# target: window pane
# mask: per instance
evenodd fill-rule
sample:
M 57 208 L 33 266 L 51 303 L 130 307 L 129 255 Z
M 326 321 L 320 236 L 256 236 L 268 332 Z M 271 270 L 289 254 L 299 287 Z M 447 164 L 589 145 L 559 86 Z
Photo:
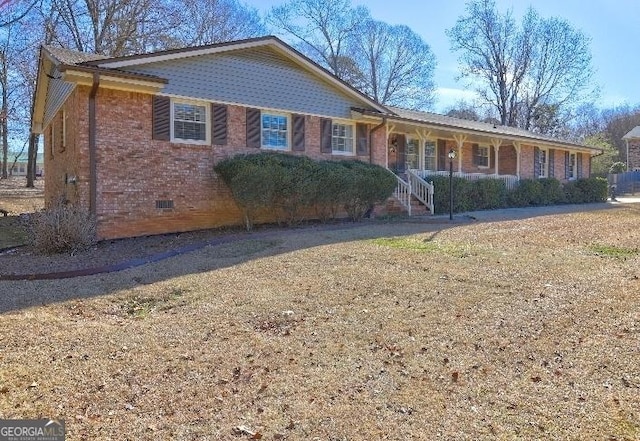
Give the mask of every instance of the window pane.
M 288 147 L 288 118 L 285 116 L 262 113 L 262 147 L 284 150 Z
M 416 139 L 409 139 L 407 143 L 406 150 L 406 168 L 415 169 L 419 169 L 419 141 Z
M 436 170 L 436 143 L 429 141 L 425 142 L 424 159 L 425 162 L 424 167 L 427 170 Z
M 348 124 L 332 123 L 332 151 L 339 153 L 353 153 L 353 126 Z
M 174 103 L 174 113 L 173 117 L 174 121 L 174 138 L 185 140 L 189 140 L 206 141 L 206 107 L 184 103 Z

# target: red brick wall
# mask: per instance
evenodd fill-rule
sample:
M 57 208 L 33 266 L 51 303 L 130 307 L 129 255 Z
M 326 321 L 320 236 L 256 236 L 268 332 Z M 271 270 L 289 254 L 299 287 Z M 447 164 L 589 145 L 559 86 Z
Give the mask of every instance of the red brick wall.
M 628 141 L 628 159 L 627 157 L 628 165 L 628 171 L 633 171 L 637 168 L 640 169 L 640 139 L 634 139 Z
M 88 99 L 88 88 L 79 87 L 74 90 L 61 109 L 54 117 L 44 133 L 45 204 L 48 207 L 60 197 L 72 202 L 85 203 L 88 209 L 89 182 L 88 175 L 88 130 L 87 121 Z M 63 136 L 63 113 L 65 117 L 64 131 Z M 75 183 L 70 182 L 72 177 L 77 178 Z M 54 133 L 52 138 L 52 128 Z
M 246 148 L 245 107 L 228 106 L 228 145 L 221 146 L 181 144 L 152 140 L 151 95 L 138 93 L 99 89 L 96 99 L 97 131 L 97 204 L 98 234 L 101 239 L 174 232 L 242 224 L 242 214 L 232 198 L 229 190 L 213 171 L 214 164 L 221 159 L 241 153 L 253 153 L 261 150 Z M 88 206 L 89 190 L 88 141 L 88 87 L 78 87 L 66 103 L 68 144 L 64 152 L 58 153 L 55 145 L 52 157 L 50 137 L 45 132 L 46 197 L 49 202 L 60 195 Z M 320 153 L 320 117 L 307 116 L 305 129 L 306 141 L 305 152 L 293 153 L 319 159 L 340 159 L 351 158 L 369 162 L 369 155 L 349 157 Z M 385 155 L 384 129 L 373 134 L 372 156 L 375 162 L 384 165 Z M 174 209 L 156 209 L 156 200 L 173 200 Z M 78 176 L 78 184 L 64 184 L 65 174 Z M 264 217 L 261 221 L 274 221 Z M 61 119 L 62 111 L 55 118 Z
M 502 145 L 499 150 L 499 161 L 498 166 L 499 170 L 499 174 L 506 175 L 517 175 L 517 154 L 514 145 Z

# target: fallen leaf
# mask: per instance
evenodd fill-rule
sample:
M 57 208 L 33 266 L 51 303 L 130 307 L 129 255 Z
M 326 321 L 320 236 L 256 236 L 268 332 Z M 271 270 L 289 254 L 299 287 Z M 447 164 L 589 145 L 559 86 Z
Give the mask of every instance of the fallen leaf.
M 455 371 L 452 374 L 452 380 L 453 382 L 457 382 L 459 378 L 459 372 Z
M 535 377 L 531 377 L 531 380 L 536 383 L 541 381 L 541 377 L 539 376 L 533 376 Z
M 254 437 L 258 432 L 252 431 L 249 427 L 242 425 L 233 428 L 232 431 L 234 435 L 248 435 Z M 256 439 L 260 439 L 258 438 L 253 438 Z M 262 436 L 261 434 L 260 437 Z

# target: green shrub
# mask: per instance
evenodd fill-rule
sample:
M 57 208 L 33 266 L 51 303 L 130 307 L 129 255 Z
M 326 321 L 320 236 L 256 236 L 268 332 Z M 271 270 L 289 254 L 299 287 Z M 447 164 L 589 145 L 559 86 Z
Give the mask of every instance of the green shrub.
M 543 188 L 539 180 L 529 179 L 524 179 L 519 182 L 517 187 L 508 195 L 508 205 L 514 207 L 523 207 L 537 205 L 541 205 L 542 199 L 542 192 Z
M 608 199 L 608 183 L 606 179 L 601 177 L 594 177 L 592 178 L 588 178 L 578 179 L 576 182 L 577 187 L 581 190 L 583 202 L 587 203 L 604 202 Z
M 340 196 L 344 198 L 344 207 L 349 217 L 353 220 L 361 219 L 369 209 L 373 207 L 375 204 L 384 202 L 392 194 L 397 182 L 396 177 L 387 170 L 381 167 L 359 161 L 340 161 L 337 165 L 343 167 L 349 171 L 350 181 Z
M 94 217 L 85 209 L 67 203 L 61 199 L 47 209 L 34 213 L 30 219 L 30 237 L 32 245 L 40 252 L 47 254 L 69 252 L 73 253 L 90 247 L 96 243 L 96 223 Z
M 435 175 L 425 177 L 426 182 L 433 182 L 434 188 L 434 213 L 439 214 L 448 213 L 450 204 L 449 181 L 449 177 L 445 176 Z M 452 185 L 454 194 L 453 211 L 457 213 L 468 211 L 472 208 L 471 197 L 469 189 L 471 184 L 468 180 L 457 177 L 453 177 Z
M 499 179 L 485 178 L 470 182 L 470 196 L 469 200 L 470 204 L 470 210 L 481 210 L 501 208 L 505 206 L 507 197 L 507 190 L 505 182 Z
M 608 194 L 608 183 L 606 179 L 601 177 L 589 177 L 567 182 L 563 185 L 564 197 L 564 202 L 572 204 L 577 204 L 599 202 L 603 202 L 607 200 Z
M 268 211 L 277 220 L 284 220 L 290 225 L 300 221 L 304 216 L 313 210 L 320 219 L 325 220 L 336 216 L 340 209 L 344 208 L 352 219 L 360 219 L 373 204 L 384 202 L 392 193 L 396 182 L 393 175 L 381 167 L 357 161 L 313 161 L 309 157 L 270 152 L 262 152 L 257 154 L 241 155 L 221 161 L 213 168 L 230 188 L 234 198 L 243 211 L 246 227 L 251 228 L 258 212 Z
M 314 208 L 316 216 L 323 222 L 331 219 L 335 219 L 342 207 L 346 204 L 347 200 L 344 190 L 350 185 L 351 180 L 351 176 L 348 169 L 332 161 L 321 161 L 318 165 L 314 181 L 315 185 L 313 191 L 312 204 Z
M 541 186 L 540 200 L 539 198 L 540 205 L 552 205 L 565 203 L 566 200 L 562 185 L 558 179 L 552 178 L 545 178 L 537 180 Z

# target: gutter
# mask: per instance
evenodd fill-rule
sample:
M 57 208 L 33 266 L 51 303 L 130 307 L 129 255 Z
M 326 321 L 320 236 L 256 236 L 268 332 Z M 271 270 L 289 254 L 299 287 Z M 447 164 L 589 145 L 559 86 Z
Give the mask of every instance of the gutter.
M 92 216 L 96 215 L 97 186 L 96 147 L 96 97 L 100 79 L 99 73 L 95 72 L 93 74 L 93 84 L 89 96 L 89 119 L 88 124 L 89 156 L 89 211 Z

